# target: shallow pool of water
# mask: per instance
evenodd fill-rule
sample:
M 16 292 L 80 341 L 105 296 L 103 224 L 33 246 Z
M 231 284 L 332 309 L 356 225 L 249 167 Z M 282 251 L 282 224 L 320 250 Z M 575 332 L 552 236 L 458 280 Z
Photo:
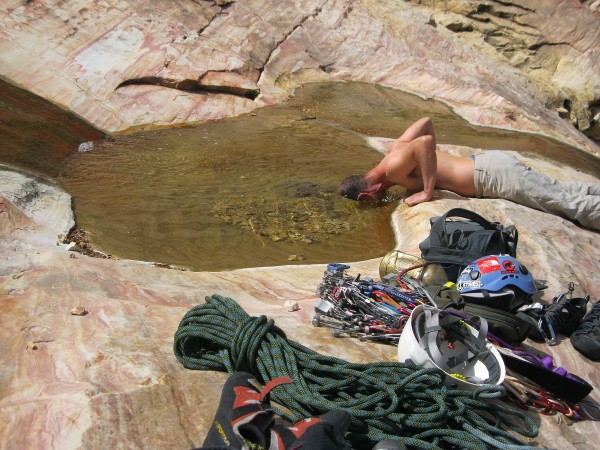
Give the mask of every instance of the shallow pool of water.
M 334 193 L 341 179 L 349 173 L 365 171 L 379 160 L 380 155 L 368 148 L 361 137 L 305 116 L 294 109 L 268 110 L 232 120 L 190 127 L 124 135 L 96 143 L 93 151 L 74 155 L 66 161 L 61 181 L 73 196 L 77 223 L 91 233 L 91 242 L 96 249 L 122 257 L 161 262 L 201 270 L 217 270 L 244 267 L 366 259 L 383 255 L 395 246 L 388 218 L 394 205 L 381 208 L 365 208 Z M 297 261 L 288 261 L 292 255 L 297 255 Z
M 39 127 L 46 136 L 57 133 L 44 128 L 44 123 L 52 125 L 52 120 L 19 129 L 16 122 L 15 144 L 10 151 L 0 152 L 0 162 L 13 162 L 54 175 L 60 171 L 59 181 L 72 196 L 78 226 L 88 230 L 93 248 L 121 258 L 151 261 L 199 270 L 223 270 L 247 267 L 363 260 L 382 256 L 395 246 L 389 217 L 404 192 L 400 189 L 394 189 L 388 205 L 377 208 L 365 207 L 334 194 L 339 182 L 348 174 L 365 172 L 380 160 L 381 155 L 366 144 L 364 136 L 396 137 L 415 120 L 424 115 L 433 117 L 439 143 L 465 145 L 477 148 L 496 148 L 539 153 L 587 171 L 599 171 L 597 159 L 560 143 L 525 134 L 472 127 L 456 116 L 442 103 L 422 99 L 399 91 L 361 83 L 309 84 L 285 105 L 267 108 L 233 119 L 187 127 L 122 134 L 102 139 L 72 118 L 64 122 L 72 128 L 61 126 L 62 115 L 53 109 L 41 117 L 56 115 L 54 121 L 66 136 L 56 152 L 50 139 L 27 145 L 28 140 Z M 94 140 L 89 152 L 76 152 L 77 141 Z M 34 109 L 42 108 L 35 100 Z

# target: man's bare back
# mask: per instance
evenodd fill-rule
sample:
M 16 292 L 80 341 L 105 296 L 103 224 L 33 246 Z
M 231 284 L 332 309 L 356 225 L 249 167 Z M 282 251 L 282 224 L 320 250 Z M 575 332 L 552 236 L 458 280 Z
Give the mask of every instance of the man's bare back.
M 448 190 L 467 197 L 475 197 L 474 176 L 474 158 L 455 156 L 441 151 L 436 147 L 435 151 L 436 163 L 434 188 Z M 424 190 L 423 175 L 423 169 L 413 154 L 414 148 L 411 142 L 395 142 L 388 154 L 382 161 L 388 179 L 412 192 L 419 193 Z M 405 199 L 406 203 L 412 206 L 410 199 L 412 196 Z M 396 156 L 397 152 L 403 155 Z M 407 172 L 412 167 L 411 171 Z

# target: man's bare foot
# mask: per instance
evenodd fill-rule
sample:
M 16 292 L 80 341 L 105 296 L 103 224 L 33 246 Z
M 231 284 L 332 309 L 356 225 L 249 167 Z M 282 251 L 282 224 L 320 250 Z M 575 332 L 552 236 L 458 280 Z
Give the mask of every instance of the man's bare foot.
M 404 201 L 408 206 L 414 206 L 421 203 L 429 201 L 433 196 L 433 192 L 429 194 L 423 191 L 416 193 L 406 198 Z

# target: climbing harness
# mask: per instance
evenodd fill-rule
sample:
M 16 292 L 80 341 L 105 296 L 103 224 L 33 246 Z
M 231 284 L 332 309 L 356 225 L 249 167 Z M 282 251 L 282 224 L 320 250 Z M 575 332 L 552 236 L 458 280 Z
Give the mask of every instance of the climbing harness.
M 497 347 L 501 354 L 506 367 L 515 373 L 538 385 L 544 390 L 561 399 L 569 402 L 576 403 L 582 400 L 592 391 L 593 387 L 587 382 L 578 376 L 568 372 L 565 368 L 555 366 L 552 357 L 548 355 L 543 356 L 539 356 L 521 349 L 508 346 L 510 347 Z
M 317 288 L 317 294 L 320 298 L 315 307 L 315 314 L 312 324 L 317 327 L 323 326 L 331 328 L 334 337 L 348 336 L 396 345 L 406 322 L 414 308 L 422 304 L 434 305 L 429 293 L 417 282 L 406 275 L 410 268 L 393 276 L 395 286 L 385 283 L 376 283 L 370 278 L 360 279 L 360 274 L 354 277 L 347 275 L 350 265 L 334 263 L 328 265 L 321 282 Z
M 272 401 L 284 408 L 276 411 L 281 417 L 291 422 L 339 409 L 347 411 L 352 415 L 352 421 L 346 437 L 354 448 L 371 448 L 375 443 L 385 439 L 397 439 L 412 448 L 439 449 L 453 446 L 464 449 L 482 449 L 493 448 L 512 449 L 531 448 L 510 430 L 532 439 L 538 434 L 538 428 L 526 413 L 491 401 L 506 394 L 501 386 L 484 385 L 474 391 L 450 390 L 444 384 L 444 375 L 440 370 L 420 367 L 413 364 L 396 362 L 351 363 L 338 358 L 320 354 L 296 342 L 287 339 L 282 330 L 264 316 L 250 317 L 233 299 L 215 294 L 206 298 L 206 303 L 196 306 L 184 315 L 174 336 L 174 351 L 176 358 L 187 368 L 197 370 L 248 371 L 263 385 L 280 376 L 290 376 L 295 382 L 282 385 L 271 392 Z

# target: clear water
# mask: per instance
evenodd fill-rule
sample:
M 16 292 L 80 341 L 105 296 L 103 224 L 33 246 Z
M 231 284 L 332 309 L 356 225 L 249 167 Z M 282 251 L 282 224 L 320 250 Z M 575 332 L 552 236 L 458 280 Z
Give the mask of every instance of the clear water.
M 368 148 L 360 137 L 312 119 L 304 120 L 296 111 L 266 111 L 220 123 L 118 136 L 110 140 L 97 143 L 94 150 L 73 156 L 66 161 L 61 181 L 72 195 L 78 224 L 89 231 L 94 248 L 122 257 L 160 262 L 202 270 L 215 270 L 296 263 L 315 263 L 366 259 L 383 255 L 395 246 L 389 219 L 394 204 L 381 208 L 365 208 L 334 193 L 338 184 L 347 174 L 365 171 L 379 161 L 380 155 Z M 290 255 L 301 255 L 301 261 L 289 262 Z

